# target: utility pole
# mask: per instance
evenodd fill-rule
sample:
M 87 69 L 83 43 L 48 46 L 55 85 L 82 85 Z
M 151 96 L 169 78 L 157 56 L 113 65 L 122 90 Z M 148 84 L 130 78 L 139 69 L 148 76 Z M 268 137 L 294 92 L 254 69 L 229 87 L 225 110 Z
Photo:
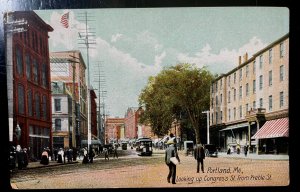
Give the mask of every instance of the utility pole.
M 209 112 L 211 111 L 204 111 L 201 113 L 206 113 L 207 115 L 207 144 L 210 144 L 210 140 L 209 129 Z
M 4 24 L 5 29 L 4 31 L 6 43 L 6 66 L 7 86 L 7 90 L 8 108 L 8 112 L 9 132 L 9 141 L 12 142 L 13 140 L 13 120 L 14 122 L 13 115 L 14 117 L 13 110 L 13 94 L 14 96 L 13 83 L 14 79 L 13 78 L 13 49 L 12 51 L 13 46 L 13 42 L 12 42 L 14 33 L 18 33 L 25 32 L 27 29 L 24 27 L 27 26 L 27 22 L 23 19 L 18 20 L 14 20 L 13 16 L 13 12 L 6 12 L 4 20 Z
M 91 140 L 91 111 L 90 92 L 90 88 L 91 90 L 90 83 L 90 74 L 89 55 L 89 49 L 91 48 L 93 48 L 89 45 L 96 44 L 95 39 L 91 39 L 91 37 L 95 37 L 95 32 L 90 32 L 91 28 L 88 27 L 88 21 L 95 21 L 89 19 L 93 16 L 89 15 L 88 14 L 86 10 L 85 12 L 81 14 L 80 13 L 78 17 L 82 19 L 78 21 L 82 21 L 85 22 L 85 29 L 84 29 L 80 32 L 79 33 L 79 41 L 82 41 L 78 43 L 81 44 L 85 45 L 87 56 L 87 72 L 88 70 L 87 79 L 87 100 L 88 114 L 87 119 L 88 128 L 87 126 L 88 132 L 87 138 L 88 142 L 88 151 L 90 150 Z
M 98 83 L 98 135 L 97 135 L 103 145 L 105 143 L 104 140 L 104 134 L 103 129 L 104 131 L 104 125 L 103 121 L 102 114 L 104 114 L 104 110 L 105 109 L 101 110 L 101 106 L 104 105 L 104 98 L 106 97 L 106 93 L 107 93 L 105 90 L 106 85 L 105 76 L 102 63 L 104 61 L 98 61 L 98 66 L 97 64 L 98 69 L 98 73 L 96 75 L 95 73 L 95 78 L 94 82 L 97 83 Z M 101 100 L 103 97 L 103 102 L 101 102 Z

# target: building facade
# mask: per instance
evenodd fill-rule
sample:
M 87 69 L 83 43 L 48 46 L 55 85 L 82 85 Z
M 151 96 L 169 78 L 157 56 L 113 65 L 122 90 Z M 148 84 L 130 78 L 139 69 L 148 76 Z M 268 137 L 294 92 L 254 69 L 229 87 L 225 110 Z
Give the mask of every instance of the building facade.
M 98 139 L 100 139 L 96 136 L 98 136 L 97 121 L 97 106 L 96 99 L 97 97 L 94 90 L 92 88 L 90 91 L 91 112 L 91 133 L 93 138 Z
M 138 137 L 138 115 L 139 117 L 138 109 L 140 108 L 136 107 L 132 107 L 128 108 L 125 114 L 125 137 L 128 139 L 137 139 Z
M 41 155 L 43 148 L 47 147 L 51 148 L 52 144 L 52 138 L 51 103 L 50 70 L 48 42 L 48 32 L 53 31 L 53 28 L 44 22 L 37 14 L 32 11 L 23 12 L 14 12 L 13 15 L 14 19 L 25 19 L 27 23 L 26 31 L 14 34 L 12 38 L 13 68 L 13 111 L 14 115 L 13 122 L 13 128 L 19 126 L 21 130 L 21 135 L 18 140 L 14 134 L 13 140 L 14 144 L 20 144 L 22 148 L 26 147 L 29 151 L 29 155 L 31 159 L 39 159 Z
M 67 94 L 65 87 L 65 84 L 62 82 L 53 82 L 51 83 L 52 93 L 52 126 L 53 144 L 53 148 L 68 148 L 73 145 L 71 143 L 71 139 L 72 127 L 71 128 L 72 121 L 72 99 L 71 95 Z
M 75 126 L 75 137 L 76 142 L 71 141 L 77 147 L 81 147 L 81 140 L 87 140 L 88 129 L 87 118 L 87 93 L 86 76 L 85 74 L 86 70 L 86 66 L 80 51 L 76 50 L 71 51 L 53 52 L 50 53 L 51 65 L 51 82 L 64 82 L 67 94 L 71 96 L 75 100 L 72 104 L 72 114 L 74 114 L 70 126 Z
M 124 126 L 125 119 L 123 118 L 108 118 L 106 119 L 105 140 L 106 144 L 111 143 L 120 142 L 121 136 L 121 130 L 124 129 L 125 124 Z
M 238 66 L 229 72 L 221 75 L 212 83 L 211 90 L 210 117 L 210 123 L 211 139 L 213 143 L 219 146 L 225 151 L 230 147 L 234 152 L 239 146 L 242 150 L 244 146 L 250 146 L 250 152 L 261 152 L 270 153 L 287 152 L 288 148 L 288 144 L 287 140 L 288 134 L 288 98 L 289 85 L 288 87 L 289 78 L 288 74 L 289 68 L 289 33 L 256 53 L 249 60 L 247 52 L 243 57 L 243 62 L 240 56 Z M 269 125 L 271 120 L 276 120 L 277 123 L 273 131 Z M 265 129 L 270 129 L 262 133 L 258 133 Z M 281 126 L 279 122 L 284 122 Z

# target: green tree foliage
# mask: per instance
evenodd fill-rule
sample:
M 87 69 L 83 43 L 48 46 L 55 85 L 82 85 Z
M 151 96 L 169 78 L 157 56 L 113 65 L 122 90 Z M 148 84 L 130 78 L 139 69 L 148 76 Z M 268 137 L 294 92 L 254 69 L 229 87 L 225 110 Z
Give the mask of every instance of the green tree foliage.
M 141 117 L 140 122 L 150 124 L 154 133 L 158 135 L 163 135 L 167 133 L 171 126 L 172 122 L 178 120 L 181 113 L 185 113 L 196 134 L 196 142 L 201 144 L 200 137 L 200 122 L 204 120 L 206 116 L 201 113 L 209 108 L 210 96 L 210 86 L 214 76 L 205 68 L 200 69 L 193 65 L 189 64 L 178 64 L 178 65 L 167 68 L 163 70 L 155 77 L 150 77 L 148 83 L 139 96 L 139 103 L 145 110 Z

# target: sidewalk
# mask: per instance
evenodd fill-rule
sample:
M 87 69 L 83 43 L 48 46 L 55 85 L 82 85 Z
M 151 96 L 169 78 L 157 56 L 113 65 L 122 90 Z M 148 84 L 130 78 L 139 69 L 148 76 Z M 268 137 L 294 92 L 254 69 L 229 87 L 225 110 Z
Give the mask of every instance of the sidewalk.
M 78 163 L 80 162 L 77 162 L 82 160 L 77 160 L 75 161 L 63 163 L 57 163 L 57 161 L 49 161 L 49 164 L 48 165 L 44 165 L 40 163 L 40 161 L 33 162 L 29 162 L 27 167 L 23 170 L 30 169 L 38 168 L 49 167 L 54 166 L 65 165 Z
M 218 157 L 229 158 L 240 158 L 249 159 L 266 160 L 289 160 L 289 155 L 283 154 L 259 154 L 259 155 L 255 153 L 251 153 L 246 156 L 242 153 L 239 154 L 233 153 L 229 155 L 228 156 L 226 152 L 219 152 L 218 155 Z

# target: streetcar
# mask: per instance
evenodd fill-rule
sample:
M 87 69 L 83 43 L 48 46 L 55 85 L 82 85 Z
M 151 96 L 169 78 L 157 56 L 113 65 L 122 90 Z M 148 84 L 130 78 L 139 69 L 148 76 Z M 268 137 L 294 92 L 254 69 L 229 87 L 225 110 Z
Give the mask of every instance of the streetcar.
M 135 144 L 137 153 L 140 156 L 151 156 L 152 154 L 152 149 L 153 151 L 152 144 L 152 140 L 149 138 L 144 138 L 146 137 L 137 139 Z

